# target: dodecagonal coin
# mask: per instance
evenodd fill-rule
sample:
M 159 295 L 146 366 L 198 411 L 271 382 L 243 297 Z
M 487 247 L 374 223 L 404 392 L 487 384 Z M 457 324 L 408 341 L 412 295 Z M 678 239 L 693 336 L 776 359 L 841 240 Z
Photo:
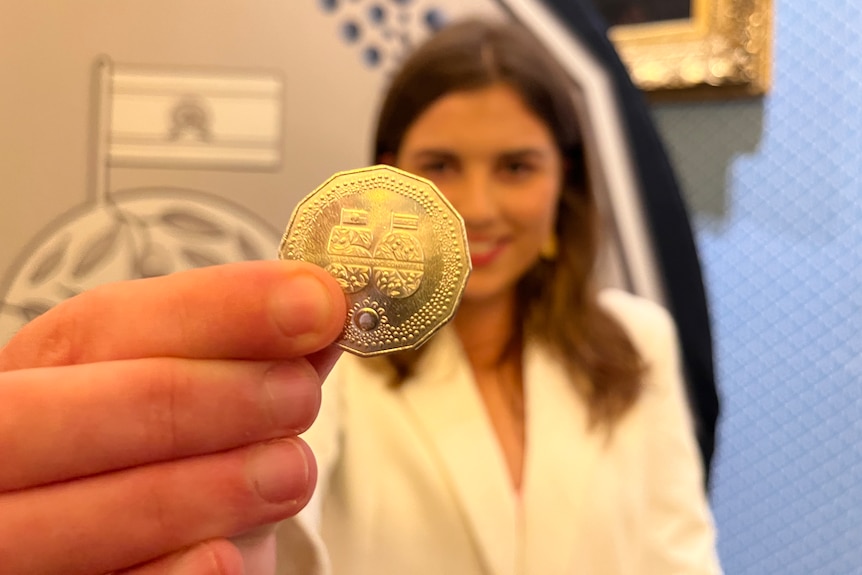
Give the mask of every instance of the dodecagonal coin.
M 340 284 L 348 300 L 348 312 L 338 346 L 362 357 L 419 347 L 454 316 L 471 270 L 471 265 L 463 219 L 430 180 L 390 166 L 379 165 L 335 174 L 299 203 L 293 213 L 279 248 L 279 258 L 306 261 L 326 269 Z

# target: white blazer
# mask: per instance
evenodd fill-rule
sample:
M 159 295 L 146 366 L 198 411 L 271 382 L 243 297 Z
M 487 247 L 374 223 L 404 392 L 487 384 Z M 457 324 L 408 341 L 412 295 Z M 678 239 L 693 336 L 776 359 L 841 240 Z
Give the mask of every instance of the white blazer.
M 458 575 L 703 575 L 721 573 L 715 550 L 714 528 L 702 485 L 702 473 L 683 392 L 675 331 L 667 312 L 652 303 L 614 289 L 601 293 L 601 301 L 626 328 L 649 367 L 644 394 L 616 426 L 611 435 L 587 429 L 587 411 L 563 367 L 533 341 L 525 348 L 524 379 L 527 442 L 521 493 L 514 492 L 501 450 L 457 337 L 451 328 L 443 329 L 430 343 L 417 368 L 417 375 L 398 388 L 389 387 L 383 375 L 370 369 L 367 363 L 346 353 L 324 385 L 324 404 L 319 419 L 305 437 L 318 456 L 318 492 L 301 516 L 279 527 L 279 573 Z

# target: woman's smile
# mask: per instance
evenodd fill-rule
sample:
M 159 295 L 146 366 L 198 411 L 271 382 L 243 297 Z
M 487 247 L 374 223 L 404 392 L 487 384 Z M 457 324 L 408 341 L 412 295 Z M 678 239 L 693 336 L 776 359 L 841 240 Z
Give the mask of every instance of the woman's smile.
M 468 233 L 468 243 L 472 265 L 474 269 L 486 267 L 495 262 L 502 254 L 506 248 L 509 242 L 504 238 L 493 239 L 479 238 L 471 238 Z

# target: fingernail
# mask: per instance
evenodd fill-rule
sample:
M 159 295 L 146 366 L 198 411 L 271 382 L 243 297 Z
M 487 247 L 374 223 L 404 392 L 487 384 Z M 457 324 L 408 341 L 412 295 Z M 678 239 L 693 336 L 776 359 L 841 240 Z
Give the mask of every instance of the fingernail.
M 276 364 L 269 369 L 264 376 L 264 400 L 271 411 L 273 423 L 281 430 L 298 434 L 307 429 L 314 420 L 320 406 L 321 392 L 320 379 L 313 367 L 302 360 Z
M 269 443 L 258 447 L 252 455 L 249 467 L 250 479 L 259 495 L 268 502 L 279 503 L 301 499 L 305 498 L 311 488 L 310 481 L 310 464 L 304 448 L 298 443 L 299 440 L 288 439 Z
M 333 306 L 328 290 L 319 279 L 308 273 L 301 273 L 290 280 L 285 287 L 277 292 L 273 302 L 276 319 L 281 330 L 286 336 L 298 336 L 310 333 L 318 334 L 325 330 L 332 320 Z

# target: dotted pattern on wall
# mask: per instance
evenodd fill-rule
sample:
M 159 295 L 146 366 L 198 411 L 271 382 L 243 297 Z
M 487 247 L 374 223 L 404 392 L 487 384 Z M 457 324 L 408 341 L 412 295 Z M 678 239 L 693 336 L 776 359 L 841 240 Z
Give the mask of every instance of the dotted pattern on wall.
M 774 87 L 763 101 L 659 106 L 654 112 L 691 202 L 713 311 L 723 409 L 718 458 L 714 476 L 713 503 L 720 536 L 719 548 L 726 573 L 760 575 L 862 574 L 862 63 L 862 4 L 857 0 L 833 0 L 819 3 L 802 0 L 776 1 Z
M 320 9 L 335 18 L 339 36 L 343 42 L 356 48 L 363 64 L 370 68 L 380 69 L 391 72 L 397 68 L 400 62 L 427 33 L 440 29 L 445 23 L 443 12 L 439 9 L 420 0 L 316 0 Z

